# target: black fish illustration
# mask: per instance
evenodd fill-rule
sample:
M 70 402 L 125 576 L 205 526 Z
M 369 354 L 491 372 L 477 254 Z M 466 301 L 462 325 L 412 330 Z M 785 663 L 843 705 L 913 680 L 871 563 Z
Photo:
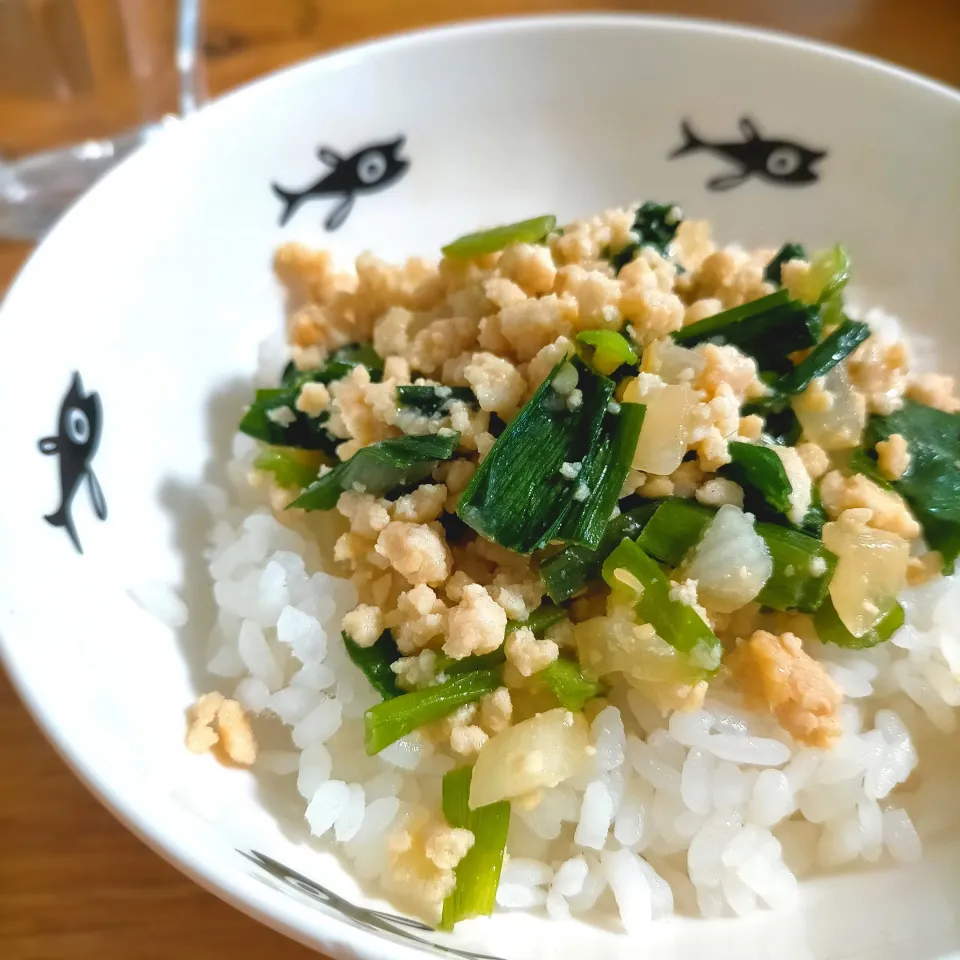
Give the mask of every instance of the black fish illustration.
M 320 147 L 317 152 L 319 159 L 330 168 L 330 172 L 300 192 L 285 189 L 275 183 L 271 185 L 275 194 L 284 204 L 279 225 L 285 225 L 299 206 L 309 198 L 340 197 L 340 202 L 325 220 L 326 230 L 335 230 L 344 223 L 351 210 L 357 194 L 374 192 L 385 188 L 402 176 L 409 167 L 409 161 L 398 157 L 397 153 L 405 144 L 405 137 L 401 136 L 394 141 L 362 147 L 347 158 L 342 158 L 329 147 Z
M 86 478 L 94 511 L 101 521 L 106 519 L 107 507 L 102 490 L 91 468 L 91 462 L 98 449 L 101 430 L 101 406 L 98 393 L 85 394 L 80 374 L 74 373 L 70 387 L 61 404 L 57 435 L 43 438 L 38 442 L 39 450 L 46 455 L 59 454 L 59 468 L 61 492 L 61 504 L 55 512 L 44 517 L 52 526 L 65 528 L 78 552 L 83 553 L 71 512 L 72 502 L 82 480 Z
M 672 159 L 702 150 L 710 152 L 737 165 L 739 169 L 713 178 L 706 183 L 709 189 L 719 191 L 732 189 L 754 175 L 774 184 L 788 186 L 808 184 L 819 180 L 819 173 L 812 167 L 827 155 L 827 151 L 811 149 L 793 141 L 764 139 L 755 122 L 748 117 L 742 117 L 738 128 L 745 139 L 737 142 L 711 143 L 699 138 L 686 119 L 682 123 L 684 143 L 668 156 Z

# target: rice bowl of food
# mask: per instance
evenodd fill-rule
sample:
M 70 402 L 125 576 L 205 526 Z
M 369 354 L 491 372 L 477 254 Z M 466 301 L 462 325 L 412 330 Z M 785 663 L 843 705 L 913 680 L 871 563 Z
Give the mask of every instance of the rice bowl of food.
M 6 660 L 28 703 L 82 777 L 148 842 L 240 908 L 331 954 L 519 957 L 592 953 L 686 957 L 713 946 L 781 957 L 947 957 L 960 946 L 960 824 L 953 799 L 960 781 L 960 582 L 960 416 L 947 263 L 960 244 L 949 200 L 959 195 L 960 97 L 882 65 L 780 38 L 677 21 L 605 17 L 517 21 L 406 37 L 303 65 L 230 96 L 127 161 L 67 215 L 26 268 L 0 314 L 4 358 L 23 350 L 38 312 L 50 328 L 43 396 L 15 408 L 30 373 L 6 359 L 0 394 L 20 415 L 5 428 L 25 470 L 9 484 L 1 632 Z M 676 73 L 654 103 L 633 93 L 669 65 Z M 558 68 L 574 56 L 588 61 L 589 81 Z M 292 124 L 324 101 L 323 125 Z M 905 244 L 901 234 L 922 222 L 926 244 Z M 788 59 L 807 89 L 772 71 Z M 864 145 L 884 141 L 882 158 L 864 162 Z M 258 127 L 258 150 L 242 151 L 250 124 Z

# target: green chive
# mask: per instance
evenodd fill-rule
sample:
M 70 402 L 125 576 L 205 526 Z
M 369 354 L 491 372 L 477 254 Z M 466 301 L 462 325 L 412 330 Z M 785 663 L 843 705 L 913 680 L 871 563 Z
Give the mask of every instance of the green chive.
M 632 260 L 642 247 L 649 246 L 657 250 L 661 255 L 666 256 L 668 247 L 674 238 L 682 216 L 680 209 L 676 204 L 671 203 L 661 204 L 649 201 L 641 205 L 636 212 L 631 230 L 638 238 L 636 242 L 629 243 L 609 257 L 616 274 Z
M 582 673 L 579 663 L 562 658 L 553 662 L 536 675 L 555 696 L 561 707 L 576 712 L 581 712 L 588 701 L 600 695 L 605 687 L 597 680 L 586 676 Z
M 650 624 L 661 639 L 688 657 L 692 666 L 707 675 L 719 667 L 723 649 L 720 641 L 694 608 L 670 597 L 670 583 L 658 564 L 633 541 L 624 540 L 610 555 L 603 564 L 603 578 L 615 593 L 627 596 L 633 602 L 639 621 Z M 636 581 L 639 590 L 628 581 Z
M 624 336 L 616 331 L 606 330 L 588 330 L 577 334 L 577 340 L 592 349 L 592 365 L 599 373 L 609 376 L 623 365 L 636 366 L 638 362 L 638 357 Z
M 452 827 L 470 830 L 474 836 L 474 844 L 455 869 L 456 886 L 443 905 L 440 929 L 449 931 L 461 920 L 492 914 L 503 863 L 510 818 L 510 805 L 506 800 L 471 810 L 468 803 L 472 776 L 472 767 L 465 767 L 446 773 L 442 783 L 442 809 L 448 824 Z
M 791 299 L 788 291 L 782 288 L 776 292 L 686 326 L 672 335 L 675 342 L 688 346 L 708 341 L 714 341 L 731 344 L 755 358 L 761 371 L 786 372 L 793 368 L 787 356 L 793 352 L 815 346 L 823 328 L 818 309 Z
M 465 258 L 473 258 L 499 251 L 514 243 L 541 243 L 556 226 L 556 218 L 550 214 L 462 236 L 442 248 L 443 254 L 448 257 Z
M 814 379 L 822 377 L 847 357 L 871 335 L 871 329 L 866 323 L 845 319 L 834 331 L 812 350 L 810 354 L 791 371 L 777 382 L 776 389 L 782 393 L 793 395 L 803 393 Z
M 386 700 L 368 709 L 364 716 L 366 753 L 372 756 L 421 726 L 441 719 L 462 705 L 474 702 L 501 686 L 500 670 L 485 670 L 455 676 L 443 683 Z
M 729 445 L 731 461 L 721 472 L 749 491 L 756 491 L 771 509 L 781 514 L 787 515 L 791 508 L 790 498 L 793 488 L 782 461 L 773 449 L 765 446 L 737 441 L 732 441 Z
M 329 433 L 324 426 L 329 416 L 325 413 L 315 418 L 296 410 L 296 403 L 302 387 L 308 383 L 329 383 L 345 376 L 357 365 L 367 366 L 373 380 L 379 380 L 383 370 L 383 362 L 369 345 L 351 344 L 337 350 L 319 367 L 299 371 L 292 362 L 284 370 L 279 388 L 258 390 L 251 405 L 239 423 L 239 431 L 272 446 L 323 451 L 332 456 L 340 440 Z M 293 418 L 290 422 L 277 422 L 270 418 L 271 412 L 287 408 Z
M 555 538 L 562 542 L 577 544 L 594 549 L 599 547 L 613 511 L 619 499 L 624 482 L 631 467 L 646 409 L 643 404 L 621 403 L 618 414 L 610 414 L 604 419 L 600 436 L 584 460 L 580 471 L 572 483 L 587 493 L 586 499 L 581 499 L 575 491 L 574 500 Z
M 923 530 L 928 546 L 942 554 L 946 571 L 950 570 L 954 561 L 960 554 L 960 415 L 946 412 L 906 399 L 901 409 L 888 415 L 871 417 L 865 431 L 862 450 L 863 456 L 874 460 L 876 444 L 897 433 L 905 438 L 910 456 L 909 466 L 904 474 L 890 484 L 907 502 Z
M 842 322 L 843 292 L 849 280 L 851 263 L 848 251 L 841 245 L 837 245 L 832 248 L 822 251 L 814 256 L 800 298 L 806 302 L 816 304 L 821 308 L 821 314 L 826 327 L 830 328 Z
M 352 662 L 360 669 L 377 692 L 385 701 L 404 694 L 397 682 L 397 675 L 391 670 L 391 665 L 399 659 L 401 655 L 393 639 L 391 632 L 387 629 L 370 648 L 360 647 L 345 631 L 341 635 L 345 648 Z
M 566 478 L 561 471 L 564 463 L 586 462 L 600 451 L 599 443 L 614 383 L 590 370 L 578 359 L 560 362 L 495 442 L 479 466 L 459 501 L 456 514 L 479 534 L 525 556 L 549 543 L 561 528 L 567 514 L 576 504 L 577 482 Z M 569 404 L 570 393 L 559 395 L 552 385 L 562 370 L 566 376 L 572 367 L 577 373 L 577 404 Z
M 595 550 L 589 547 L 571 544 L 542 562 L 540 566 L 540 575 L 549 596 L 556 603 L 563 603 L 600 578 L 603 561 L 624 538 L 635 539 L 658 507 L 657 503 L 647 503 L 611 518 L 599 547 Z
M 255 468 L 273 475 L 278 486 L 288 489 L 303 489 L 316 480 L 320 462 L 319 456 L 315 455 L 310 451 L 304 451 L 296 448 L 266 447 L 257 456 L 254 461 Z
M 451 404 L 457 401 L 462 402 L 474 408 L 478 406 L 477 399 L 472 390 L 466 387 L 451 387 L 424 385 L 401 385 L 396 388 L 397 402 L 399 406 L 414 409 L 427 416 L 433 417 L 448 412 Z
M 905 615 L 902 606 L 897 602 L 884 617 L 862 636 L 856 637 L 849 631 L 840 619 L 830 599 L 826 598 L 814 615 L 814 626 L 821 641 L 850 649 L 865 649 L 886 641 L 905 623 Z
M 767 265 L 764 271 L 764 279 L 777 285 L 782 284 L 782 267 L 788 261 L 796 259 L 806 259 L 806 252 L 802 245 L 796 243 L 788 242 L 783 245 L 777 253 Z
M 360 449 L 348 460 L 341 463 L 314 482 L 288 508 L 300 508 L 306 510 L 329 510 L 335 507 L 340 496 L 344 491 L 354 489 L 380 496 L 395 488 L 418 482 L 426 478 L 438 461 L 450 459 L 456 449 L 460 434 L 454 431 L 441 435 L 405 436 L 383 440 Z

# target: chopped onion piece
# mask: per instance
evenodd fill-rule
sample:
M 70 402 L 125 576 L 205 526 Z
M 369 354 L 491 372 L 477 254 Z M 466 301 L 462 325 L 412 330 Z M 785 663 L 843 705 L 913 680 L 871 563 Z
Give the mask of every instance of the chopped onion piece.
M 699 600 L 707 607 L 718 612 L 731 612 L 751 601 L 758 595 L 774 570 L 769 548 L 755 529 L 753 516 L 730 504 L 722 506 L 705 531 L 701 540 L 690 552 L 683 564 L 682 575 L 697 580 Z
M 890 612 L 906 582 L 906 572 L 909 555 L 909 544 L 903 538 L 886 531 L 877 530 L 850 516 L 849 511 L 837 521 L 825 524 L 823 530 L 823 544 L 838 557 L 837 566 L 829 586 L 829 593 L 837 614 L 844 625 L 854 637 L 862 637 Z
M 657 376 L 642 374 L 628 384 L 623 397 L 624 401 L 643 403 L 647 408 L 632 463 L 634 469 L 657 475 L 669 475 L 679 466 L 687 449 L 691 417 L 696 401 L 694 392 L 689 384 L 666 384 Z
M 589 673 L 602 677 L 612 673 L 621 673 L 627 682 L 683 683 L 696 682 L 702 675 L 690 664 L 690 658 L 660 638 L 649 624 L 637 624 L 632 620 L 602 616 L 575 624 L 574 631 L 580 665 Z
M 665 383 L 672 384 L 691 382 L 704 369 L 706 361 L 702 353 L 675 343 L 669 336 L 652 342 L 643 351 L 641 371 L 658 375 Z
M 481 747 L 474 769 L 470 790 L 469 805 L 471 809 L 530 793 L 541 788 L 553 787 L 581 771 L 588 759 L 590 743 L 589 728 L 582 714 L 575 714 L 563 708 L 557 708 L 523 721 L 492 737 Z
M 823 377 L 813 381 L 803 393 L 793 399 L 793 408 L 802 427 L 805 439 L 819 445 L 827 451 L 849 449 L 858 445 L 866 422 L 866 408 L 863 396 L 853 389 L 844 364 L 840 363 Z

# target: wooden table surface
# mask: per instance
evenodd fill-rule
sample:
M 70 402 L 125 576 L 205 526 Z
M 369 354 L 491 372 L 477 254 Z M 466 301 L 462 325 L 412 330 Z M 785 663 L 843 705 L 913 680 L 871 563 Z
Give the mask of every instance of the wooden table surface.
M 265 928 L 201 890 L 137 841 L 90 796 L 48 745 L 0 671 L 0 959 L 5 960 L 192 960 L 302 960 L 316 955 Z M 327 49 L 367 37 L 458 18 L 594 8 L 676 13 L 742 22 L 789 31 L 857 49 L 960 86 L 960 0 L 673 0 L 616 0 L 594 3 L 533 0 L 464 0 L 457 4 L 432 0 L 240 0 L 207 0 L 205 47 L 210 91 L 214 95 L 260 74 Z M 31 249 L 26 244 L 0 241 L 0 296 Z

